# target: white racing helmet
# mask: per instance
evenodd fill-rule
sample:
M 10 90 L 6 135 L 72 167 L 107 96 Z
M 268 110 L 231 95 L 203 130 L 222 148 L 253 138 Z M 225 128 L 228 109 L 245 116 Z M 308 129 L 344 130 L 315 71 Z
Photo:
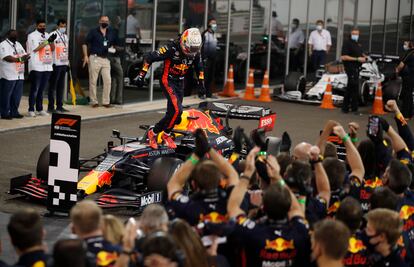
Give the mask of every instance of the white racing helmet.
M 180 45 L 182 52 L 187 56 L 195 57 L 200 51 L 202 44 L 202 38 L 199 29 L 195 28 L 189 28 L 183 32 L 180 38 Z

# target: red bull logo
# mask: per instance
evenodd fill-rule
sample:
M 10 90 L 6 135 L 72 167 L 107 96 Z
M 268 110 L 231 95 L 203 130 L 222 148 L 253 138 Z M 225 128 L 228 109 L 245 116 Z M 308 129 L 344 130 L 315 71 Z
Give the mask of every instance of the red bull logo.
M 179 65 L 174 65 L 174 69 L 175 67 L 176 69 L 181 71 L 182 72 L 186 71 L 189 67 L 185 64 L 177 64 Z
M 188 116 L 191 117 L 198 118 L 196 119 L 190 119 L 188 125 L 187 129 L 190 131 L 194 131 L 199 128 L 203 129 L 211 133 L 220 134 L 220 132 L 216 126 L 214 124 L 212 119 L 209 115 L 197 110 L 191 109 L 193 110 L 188 110 Z
M 46 267 L 45 262 L 43 261 L 37 261 L 31 266 L 34 267 Z
M 400 212 L 400 218 L 404 220 L 408 220 L 414 213 L 414 206 L 405 205 L 401 207 Z
M 338 209 L 340 205 L 340 201 L 335 201 L 337 202 L 333 202 L 335 203 L 331 205 L 328 209 L 328 214 L 331 214 L 336 213 L 336 212 Z
M 362 241 L 358 239 L 354 238 L 356 237 L 351 237 L 349 240 L 348 251 L 354 254 L 364 250 L 366 250 L 366 248 Z
M 113 264 L 117 260 L 118 256 L 116 252 L 112 252 L 100 251 L 97 255 L 96 257 L 97 261 L 96 260 L 97 266 L 107 266 Z
M 223 223 L 227 222 L 228 219 L 227 216 L 221 214 L 217 212 L 212 212 L 210 213 L 205 215 L 203 214 L 200 215 L 200 221 L 203 222 L 207 222 L 217 224 Z
M 284 250 L 294 249 L 294 241 L 292 240 L 289 241 L 279 237 L 280 238 L 278 238 L 274 240 L 267 240 L 266 238 L 266 242 L 265 249 L 269 250 L 273 250 L 279 252 L 286 251 Z
M 377 177 L 374 179 L 369 179 L 365 181 L 364 187 L 375 188 L 379 187 L 383 185 L 382 182 L 382 180 Z

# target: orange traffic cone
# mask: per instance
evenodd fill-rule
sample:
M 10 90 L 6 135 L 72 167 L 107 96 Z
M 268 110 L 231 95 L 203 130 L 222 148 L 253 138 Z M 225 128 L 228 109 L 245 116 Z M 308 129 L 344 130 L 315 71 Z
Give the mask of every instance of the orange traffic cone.
M 218 94 L 218 95 L 226 97 L 232 97 L 239 96 L 235 93 L 234 80 L 234 76 L 233 65 L 230 65 L 230 67 L 228 73 L 226 84 L 222 92 Z
M 384 115 L 385 113 L 383 107 L 382 90 L 382 86 L 380 81 L 376 89 L 374 101 L 373 105 L 372 114 L 377 115 Z
M 261 91 L 261 93 L 258 99 L 259 101 L 264 102 L 270 102 L 272 101 L 270 97 L 269 86 L 269 77 L 267 69 L 264 75 Z
M 249 76 L 245 91 L 245 95 L 244 95 L 243 99 L 248 100 L 256 100 L 254 89 L 254 69 L 249 69 Z
M 330 80 L 328 77 L 328 83 L 326 87 L 326 88 L 320 108 L 325 109 L 333 109 L 335 108 L 333 104 L 332 97 L 332 86 L 330 82 Z

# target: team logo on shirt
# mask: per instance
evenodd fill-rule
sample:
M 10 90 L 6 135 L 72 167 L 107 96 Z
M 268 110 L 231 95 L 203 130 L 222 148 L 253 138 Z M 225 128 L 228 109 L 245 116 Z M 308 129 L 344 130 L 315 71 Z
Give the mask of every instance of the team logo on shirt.
M 406 220 L 410 218 L 414 213 L 414 206 L 405 205 L 401 207 L 400 212 L 400 218 L 404 220 Z
M 97 261 L 96 260 L 97 266 L 111 266 L 117 260 L 118 256 L 116 252 L 114 252 L 100 251 L 97 255 L 96 257 Z
M 377 177 L 375 179 L 371 179 L 365 180 L 365 182 L 364 187 L 375 188 L 379 187 L 383 185 L 382 182 L 382 180 Z
M 366 247 L 361 240 L 358 239 L 354 237 L 349 238 L 348 252 L 347 256 L 344 259 L 343 261 L 345 265 L 349 266 L 358 265 L 365 265 L 367 261 L 366 252 Z
M 337 201 L 333 203 L 328 209 L 328 214 L 331 214 L 336 213 L 336 212 L 338 209 L 340 205 L 340 201 Z
M 174 68 L 182 72 L 186 71 L 189 67 L 185 64 L 176 64 L 178 65 L 174 65 Z
M 45 267 L 46 266 L 44 261 L 37 261 L 31 266 L 34 267 Z
M 209 213 L 204 215 L 205 214 L 201 214 L 200 217 L 200 221 L 205 222 L 214 223 L 216 224 L 223 223 L 227 222 L 227 216 L 226 216 L 214 211 L 214 212 Z
M 293 240 L 289 240 L 289 241 L 279 237 L 274 240 L 270 240 L 266 239 L 265 248 L 265 249 L 269 250 L 273 250 L 279 252 L 286 251 L 284 250 L 294 249 L 294 242 Z
M 349 240 L 349 242 L 348 251 L 354 254 L 366 249 L 366 248 L 362 241 L 358 239 L 354 238 L 356 237 L 351 237 Z

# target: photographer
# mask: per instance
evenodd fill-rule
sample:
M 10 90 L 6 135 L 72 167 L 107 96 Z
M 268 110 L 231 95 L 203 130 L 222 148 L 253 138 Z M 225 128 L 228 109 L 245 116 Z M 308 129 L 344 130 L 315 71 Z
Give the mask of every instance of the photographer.
M 263 210 L 266 216 L 258 223 L 247 218 L 245 213 L 240 207 L 246 192 L 249 186 L 250 180 L 256 170 L 255 167 L 255 159 L 260 149 L 255 146 L 247 156 L 245 172 L 240 175 L 240 181 L 233 190 L 230 196 L 227 207 L 228 213 L 235 226 L 234 234 L 242 240 L 246 255 L 247 266 L 275 266 L 278 264 L 286 266 L 309 266 L 310 244 L 308 229 L 303 209 L 294 195 L 279 174 L 280 168 L 276 160 L 273 156 L 269 155 L 266 161 L 268 175 L 271 179 L 271 184 L 264 193 L 263 198 Z

